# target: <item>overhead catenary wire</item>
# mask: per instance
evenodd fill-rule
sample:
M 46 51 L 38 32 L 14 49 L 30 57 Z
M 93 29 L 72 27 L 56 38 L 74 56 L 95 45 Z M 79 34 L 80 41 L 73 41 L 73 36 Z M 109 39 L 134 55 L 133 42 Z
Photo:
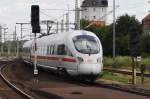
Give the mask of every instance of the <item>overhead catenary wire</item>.
M 63 20 L 64 23 L 64 19 L 66 21 L 66 23 L 65 22 L 63 26 L 65 26 L 66 25 L 66 31 L 68 31 L 70 26 L 69 25 L 75 25 L 75 23 L 70 22 L 70 20 L 69 20 L 69 14 L 70 14 L 70 11 L 72 11 L 72 10 L 69 10 L 69 6 L 67 11 L 64 11 L 64 13 L 61 16 L 57 17 L 57 18 L 53 19 L 53 23 L 51 23 L 56 25 L 63 25 L 61 24 L 63 19 Z M 46 14 L 45 12 L 41 11 L 42 14 L 44 14 L 45 16 L 47 16 L 47 17 L 52 17 L 50 15 Z M 56 31 L 60 29 L 57 29 L 58 28 L 58 26 L 56 26 Z M 66 19 L 65 16 L 66 16 Z M 58 20 L 60 20 L 58 21 Z M 59 21 L 60 21 L 60 22 Z M 61 29 L 60 30 L 61 30 Z
M 42 11 L 39 12 L 42 14 L 55 20 L 58 20 L 56 19 Z

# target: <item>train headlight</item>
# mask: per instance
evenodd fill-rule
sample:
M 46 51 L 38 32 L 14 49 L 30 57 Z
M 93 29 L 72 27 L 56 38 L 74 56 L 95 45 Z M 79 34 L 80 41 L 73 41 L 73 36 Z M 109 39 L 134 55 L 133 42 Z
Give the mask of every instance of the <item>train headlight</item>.
M 77 57 L 80 64 L 81 63 L 84 61 L 83 58 L 79 57 Z

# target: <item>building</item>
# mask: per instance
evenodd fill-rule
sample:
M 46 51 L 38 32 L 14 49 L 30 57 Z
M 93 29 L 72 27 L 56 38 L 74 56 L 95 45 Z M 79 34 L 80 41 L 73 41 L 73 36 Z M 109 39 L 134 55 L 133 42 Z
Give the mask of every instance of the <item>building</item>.
M 108 0 L 84 0 L 82 3 L 81 7 L 82 11 L 81 17 L 83 17 L 81 18 L 92 22 L 94 21 L 95 23 L 95 25 L 100 26 L 105 26 L 106 20 L 106 16 L 105 16 L 107 13 L 108 4 Z
M 150 14 L 148 15 L 142 20 L 143 26 L 143 31 L 145 36 L 150 36 Z

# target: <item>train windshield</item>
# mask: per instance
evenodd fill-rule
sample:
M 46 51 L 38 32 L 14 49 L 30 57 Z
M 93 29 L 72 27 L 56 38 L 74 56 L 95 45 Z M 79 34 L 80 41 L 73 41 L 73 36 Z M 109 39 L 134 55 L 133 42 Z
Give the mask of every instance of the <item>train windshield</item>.
M 95 54 L 99 53 L 100 50 L 98 42 L 99 41 L 95 40 L 97 39 L 92 36 L 86 35 L 79 35 L 81 36 L 77 36 L 73 38 L 73 40 L 76 50 L 81 53 L 86 54 Z

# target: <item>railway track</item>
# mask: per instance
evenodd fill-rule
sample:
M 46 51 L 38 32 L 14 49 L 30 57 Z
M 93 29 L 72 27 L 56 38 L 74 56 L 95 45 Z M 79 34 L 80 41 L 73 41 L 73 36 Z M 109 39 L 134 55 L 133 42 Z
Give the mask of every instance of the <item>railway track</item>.
M 33 97 L 27 94 L 23 91 L 17 87 L 6 78 L 3 74 L 3 69 L 8 65 L 13 63 L 13 61 L 7 61 L 9 62 L 5 61 L 5 62 L 2 63 L 4 64 L 0 64 L 0 73 L 1 81 L 0 79 L 1 85 L 2 87 L 3 85 L 3 89 L 7 89 L 11 91 L 11 92 L 8 93 L 8 92 L 3 93 L 8 96 L 2 96 L 6 98 L 6 97 L 10 99 L 14 99 L 14 97 L 17 99 L 35 99 Z
M 126 99 L 149 99 L 149 97 L 141 96 L 125 92 L 117 89 L 118 90 L 113 90 L 116 88 L 111 88 L 110 86 L 102 84 L 95 83 L 91 83 L 86 81 L 80 81 L 73 79 L 65 79 L 62 77 L 58 77 L 50 72 L 46 72 L 45 70 L 40 70 L 39 73 L 40 73 L 37 77 L 38 82 L 34 82 L 33 84 L 33 74 L 32 67 L 24 65 L 20 60 L 16 60 L 18 61 L 7 63 L 9 64 L 3 64 L 1 71 L 4 77 L 7 79 L 13 84 L 17 86 L 21 89 L 26 89 L 27 87 L 29 91 L 24 90 L 24 92 L 28 93 L 33 96 L 31 97 L 27 97 L 23 95 L 22 94 L 22 93 L 17 91 L 16 88 L 11 90 L 14 94 L 13 93 L 13 98 L 9 98 L 12 99 L 22 99 L 27 98 L 29 99 L 33 97 L 36 99 L 105 99 L 112 99 L 116 98 L 117 99 L 121 99 L 119 98 Z M 14 95 L 17 95 L 21 98 L 14 98 Z M 9 74 L 7 75 L 5 74 L 6 70 Z M 114 95 L 114 98 L 108 96 Z M 25 86 L 22 87 L 20 86 L 21 84 Z M 13 82 L 13 79 L 17 80 Z M 126 97 L 123 96 L 125 95 Z M 19 82 L 18 80 L 19 78 Z
M 101 88 L 106 88 L 114 90 L 117 90 L 125 92 L 132 93 L 138 95 L 146 96 L 150 97 L 150 90 L 147 90 L 139 88 L 132 86 L 126 85 L 128 86 L 123 85 L 111 84 L 107 84 L 96 82 L 92 82 L 92 83 L 89 81 L 84 81 L 86 80 L 82 81 L 75 79 L 71 78 L 69 79 L 65 79 L 65 82 L 66 81 L 73 84 L 76 84 L 82 87 L 88 87 L 86 86 Z M 64 80 L 64 79 L 63 77 L 59 77 L 59 79 L 60 79 Z M 55 76 L 57 75 L 52 75 Z
M 130 85 L 125 85 L 113 84 L 109 84 L 97 82 L 92 82 L 92 83 L 88 81 L 82 81 L 72 80 L 73 79 L 69 80 L 71 83 L 74 83 L 84 87 L 87 86 L 101 88 L 106 88 L 114 90 L 116 90 L 124 92 L 132 93 L 138 95 L 146 96 L 150 97 L 150 90 L 148 90 L 140 88 Z

